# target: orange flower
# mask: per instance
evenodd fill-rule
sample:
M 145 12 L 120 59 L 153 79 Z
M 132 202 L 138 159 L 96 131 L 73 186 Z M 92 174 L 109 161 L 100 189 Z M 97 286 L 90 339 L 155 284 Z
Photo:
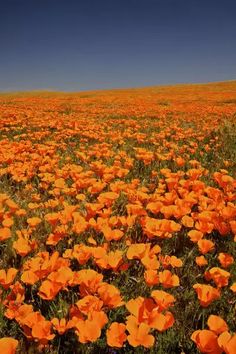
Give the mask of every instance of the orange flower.
M 143 258 L 148 248 L 149 249 L 150 249 L 150 245 L 148 244 L 141 243 L 137 244 L 132 244 L 130 245 L 126 254 L 127 258 L 131 260 L 132 259 L 139 259 Z
M 10 287 L 11 290 L 6 299 L 5 302 L 12 302 L 10 301 L 16 302 L 21 304 L 24 300 L 25 296 L 25 291 L 24 287 L 20 284 L 21 283 L 17 281 L 12 285 Z
M 56 225 L 58 221 L 60 216 L 59 213 L 49 213 L 45 215 L 44 218 L 45 220 L 53 226 L 55 226 Z
M 74 223 L 73 228 L 72 228 L 75 233 L 79 234 L 83 232 L 87 229 L 88 225 L 88 224 L 83 216 L 78 212 L 73 212 L 72 216 L 73 216 Z
M 236 292 L 236 282 L 234 282 L 230 288 L 230 290 L 233 290 L 231 291 Z
M 151 239 L 155 237 L 166 238 L 170 238 L 172 237 L 172 233 L 180 231 L 181 227 L 181 225 L 177 223 L 172 220 L 164 219 L 156 219 L 148 217 L 145 217 L 142 222 L 144 231 L 147 236 Z
M 85 321 L 78 321 L 76 324 L 76 329 L 77 329 L 75 333 L 77 334 L 79 338 L 79 342 L 83 343 L 94 342 L 100 337 L 101 333 L 101 329 L 98 325 L 98 324 L 92 321 L 87 320 Z
M 125 324 L 116 322 L 113 322 L 110 327 L 106 330 L 107 343 L 110 347 L 114 347 L 121 348 L 126 340 L 127 339 L 127 335 L 125 334 L 126 328 Z
M 234 263 L 234 259 L 230 254 L 224 253 L 220 253 L 219 252 L 218 259 L 220 263 L 223 268 L 227 268 L 228 267 Z
M 102 226 L 102 231 L 104 235 L 106 240 L 109 241 L 115 240 L 117 241 L 121 239 L 123 237 L 124 233 L 124 232 L 118 229 L 113 229 L 108 226 L 104 226 L 103 228 Z
M 207 322 L 209 329 L 217 334 L 220 334 L 225 331 L 228 331 L 228 327 L 226 323 L 221 317 L 214 315 L 210 315 Z
M 67 319 L 63 318 L 59 320 L 58 318 L 53 318 L 51 321 L 51 322 L 53 326 L 60 335 L 64 334 L 68 328 L 66 321 L 66 320 Z
M 236 352 L 235 347 L 236 349 L 236 335 L 235 333 L 232 337 L 231 334 L 229 332 L 225 331 L 226 332 L 221 333 L 219 337 L 218 338 L 218 344 L 226 354 L 235 354 Z
M 33 325 L 32 330 L 32 337 L 38 340 L 43 344 L 45 344 L 49 341 L 47 340 L 51 340 L 56 336 L 53 334 L 51 334 L 51 325 L 52 325 L 50 321 L 43 320 Z
M 197 330 L 191 335 L 191 339 L 194 341 L 198 348 L 201 353 L 220 354 L 222 353 L 222 351 L 218 344 L 217 339 L 217 335 L 213 332 L 209 330 Z
M 5 227 L 1 228 L 0 229 L 0 241 L 5 241 L 5 240 L 10 238 L 11 236 L 11 232 L 9 228 Z
M 10 228 L 14 223 L 14 222 L 13 218 L 12 218 L 8 217 L 10 218 L 6 218 L 2 221 L 2 225 L 5 227 Z
M 106 254 L 102 257 L 97 259 L 95 262 L 100 268 L 107 269 L 114 269 L 112 270 L 116 271 L 123 261 L 122 257 L 123 253 L 123 252 L 118 250 L 113 252 L 113 251 Z
M 98 294 L 105 305 L 111 308 L 115 308 L 123 305 L 123 302 L 121 297 L 120 292 L 116 287 L 110 284 L 104 282 L 103 284 L 102 282 L 98 289 Z
M 25 256 L 37 247 L 36 241 L 29 241 L 29 240 L 22 237 L 20 237 L 17 239 L 18 240 L 13 242 L 13 247 L 19 255 L 23 257 Z
M 79 320 L 76 324 L 76 329 L 77 329 L 76 333 L 79 337 L 79 341 L 82 343 L 93 342 L 97 340 L 100 336 L 101 334 L 101 330 L 108 321 L 107 317 L 103 311 L 98 311 L 100 312 L 93 311 L 90 315 L 87 320 L 83 321 Z
M 42 220 L 38 217 L 31 217 L 33 218 L 28 218 L 27 221 L 27 223 L 30 225 L 28 226 L 35 227 L 39 224 L 40 224 Z
M 194 288 L 196 292 L 201 305 L 201 306 L 205 307 L 209 306 L 212 301 L 217 300 L 220 296 L 220 292 L 218 289 L 211 287 L 213 286 L 202 284 L 194 284 L 193 287 Z
M 202 239 L 197 242 L 199 249 L 202 254 L 205 254 L 213 250 L 215 245 L 212 241 L 204 239 Z
M 178 258 L 175 256 L 171 256 L 170 259 L 170 265 L 174 268 L 179 268 L 183 266 L 183 264 L 182 260 Z
M 126 207 L 127 211 L 129 216 L 133 215 L 138 216 L 146 215 L 147 214 L 143 207 L 141 203 L 139 204 L 127 204 Z
M 85 269 L 78 271 L 75 276 L 74 279 L 76 278 L 76 282 L 80 285 L 80 290 L 81 296 L 84 296 L 89 294 L 93 294 L 97 292 L 98 288 L 102 282 L 103 276 L 103 275 L 98 273 L 95 271 L 91 269 Z
M 192 230 L 188 232 L 188 235 L 190 239 L 192 242 L 196 242 L 196 243 L 203 238 L 204 234 L 200 231 L 196 230 Z
M 146 209 L 151 211 L 152 213 L 157 214 L 159 213 L 161 208 L 163 207 L 163 203 L 159 201 L 155 202 L 151 202 L 147 204 Z
M 5 288 L 3 289 L 8 289 L 13 282 L 18 271 L 17 269 L 13 268 L 9 268 L 7 271 L 3 269 L 0 270 L 0 284 Z
M 130 315 L 127 319 L 126 327 L 129 333 L 130 334 L 126 337 L 128 341 L 131 346 L 136 347 L 140 345 L 144 346 L 145 348 L 149 348 L 153 346 L 155 340 L 153 336 L 149 334 L 150 328 L 147 324 L 144 323 L 138 324 L 137 320 L 134 316 Z
M 155 301 L 158 306 L 158 311 L 162 311 L 167 309 L 171 306 L 173 306 L 173 304 L 175 301 L 175 300 L 174 296 L 164 291 L 160 290 L 153 290 L 151 294 L 152 297 Z
M 32 285 L 36 283 L 39 279 L 39 278 L 33 271 L 29 270 L 28 271 L 24 271 L 21 276 L 21 280 L 23 283 Z
M 0 352 L 4 354 L 13 354 L 15 353 L 19 342 L 13 338 L 9 337 L 4 337 L 0 339 Z
M 119 194 L 114 192 L 103 192 L 105 193 L 101 193 L 97 199 L 98 199 L 98 202 L 104 204 L 109 207 L 110 206 L 112 205 L 115 200 L 119 197 Z
M 61 285 L 61 287 L 65 287 L 67 285 L 72 281 L 73 281 L 74 274 L 70 267 L 62 266 L 61 266 L 59 270 L 51 273 L 50 274 L 48 277 L 48 280 L 52 281 L 54 283 Z
M 210 271 L 205 272 L 205 276 L 206 280 L 213 280 L 217 287 L 223 287 L 228 285 L 228 280 L 230 276 L 230 273 L 222 269 L 217 267 L 214 267 L 209 270 Z
M 161 313 L 156 313 L 155 315 L 149 323 L 150 327 L 155 329 L 159 331 L 160 332 L 162 332 L 166 330 L 171 327 L 174 323 L 175 322 L 173 314 L 171 312 L 167 311 L 165 314 Z
M 150 270 L 146 270 L 144 274 L 145 281 L 148 286 L 152 286 L 157 284 L 159 283 L 159 279 L 158 274 L 156 270 L 148 269 Z
M 37 332 L 36 326 L 40 323 L 38 322 L 42 322 L 42 325 L 45 321 L 45 318 L 38 312 L 31 312 L 27 310 L 25 316 L 21 317 L 19 322 L 20 322 L 22 328 L 23 328 L 25 336 L 29 339 L 31 339 L 34 337 L 32 334 L 32 329 L 34 326 L 36 331 L 35 335 L 35 338 L 39 340 L 40 338 L 43 339 L 43 327 L 42 329 L 40 325 L 39 328 L 39 332 Z M 47 341 L 47 339 L 46 338 L 45 341 L 45 345 Z M 51 327 L 51 323 L 49 321 L 50 325 Z
M 14 318 L 15 318 L 17 322 L 21 324 L 24 323 L 24 319 L 29 315 L 33 313 L 33 306 L 31 305 L 24 304 L 19 306 L 18 307 L 14 314 Z
M 165 288 L 169 288 L 179 286 L 179 277 L 177 275 L 173 275 L 169 270 L 164 270 L 163 272 L 159 272 L 159 281 L 163 286 Z
M 144 322 L 144 315 L 146 320 L 148 320 L 149 316 L 151 311 L 156 307 L 154 301 L 151 299 L 146 299 L 140 296 L 135 299 L 133 299 L 129 300 L 126 304 L 126 307 L 130 313 L 136 317 L 139 323 L 141 323 L 143 320 Z
M 187 215 L 184 215 L 181 220 L 181 222 L 185 227 L 192 228 L 194 226 L 194 222 L 193 218 Z
M 126 307 L 129 311 L 136 319 L 138 324 L 145 323 L 151 328 L 156 329 L 159 331 L 163 331 L 167 329 L 172 326 L 174 322 L 174 318 L 172 314 L 167 311 L 164 315 L 159 312 L 171 305 L 173 300 L 169 294 L 162 292 L 168 295 L 172 299 L 169 299 L 169 304 L 167 298 L 167 303 L 164 304 L 164 300 L 157 299 L 157 302 L 154 302 L 151 298 L 147 298 L 139 297 L 135 299 L 132 299 L 126 303 Z M 156 293 L 157 297 L 158 299 L 158 295 Z M 154 293 L 155 297 L 155 290 Z
M 196 264 L 200 267 L 207 265 L 208 263 L 207 259 L 202 255 L 203 256 L 196 257 L 195 260 Z
M 159 255 L 159 260 L 164 268 L 167 268 L 171 266 L 171 267 L 176 268 L 182 267 L 183 263 L 181 259 L 180 259 L 175 256 L 171 256 L 165 255 L 166 256 Z
M 50 300 L 54 299 L 57 294 L 60 290 L 61 289 L 61 285 L 57 283 L 53 282 L 49 280 L 44 280 L 46 281 L 43 281 L 41 286 L 40 286 L 38 294 L 42 299 L 46 300 Z
M 100 311 L 103 305 L 103 301 L 101 301 L 98 297 L 90 295 L 86 295 L 88 296 L 84 296 L 83 298 L 76 302 L 76 305 L 80 311 L 82 313 L 86 315 L 90 312 L 96 311 Z

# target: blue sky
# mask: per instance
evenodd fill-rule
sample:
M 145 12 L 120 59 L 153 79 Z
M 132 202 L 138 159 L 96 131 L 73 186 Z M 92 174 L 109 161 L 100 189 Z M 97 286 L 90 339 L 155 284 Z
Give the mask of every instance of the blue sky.
M 48 89 L 67 91 L 77 91 L 110 88 L 138 87 L 165 84 L 219 81 L 236 79 L 236 2 L 232 0 L 99 0 L 8 0 L 0 2 L 0 91 Z

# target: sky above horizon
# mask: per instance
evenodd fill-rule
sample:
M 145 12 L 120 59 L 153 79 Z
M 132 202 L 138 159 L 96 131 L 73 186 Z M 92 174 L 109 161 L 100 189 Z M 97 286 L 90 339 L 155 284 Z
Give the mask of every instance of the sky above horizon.
M 1 1 L 0 14 L 0 91 L 54 90 L 63 91 L 77 91 L 116 88 L 137 87 L 181 83 L 205 82 L 231 80 L 236 79 L 236 0 L 230 0 L 83 0 L 8 0 Z

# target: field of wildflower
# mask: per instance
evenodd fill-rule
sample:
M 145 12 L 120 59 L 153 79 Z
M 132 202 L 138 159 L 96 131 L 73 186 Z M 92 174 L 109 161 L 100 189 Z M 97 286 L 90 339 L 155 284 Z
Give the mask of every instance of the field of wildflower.
M 236 81 L 223 83 L 75 93 L 33 92 L 32 93 L 0 94 L 0 354 L 22 353 L 83 354 L 149 353 L 162 354 L 222 353 L 236 354 L 236 174 Z

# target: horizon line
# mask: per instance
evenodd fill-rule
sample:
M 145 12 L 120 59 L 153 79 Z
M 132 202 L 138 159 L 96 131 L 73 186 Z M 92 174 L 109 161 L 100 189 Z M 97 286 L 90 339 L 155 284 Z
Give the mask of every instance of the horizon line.
M 52 88 L 39 89 L 25 90 L 14 90 L 4 91 L 0 90 L 0 95 L 14 95 L 19 94 L 42 93 L 48 93 L 69 94 L 90 93 L 108 91 L 117 91 L 134 90 L 163 87 L 184 86 L 195 86 L 202 85 L 221 84 L 233 82 L 236 82 L 236 78 L 234 79 L 217 81 L 197 82 L 182 82 L 178 83 L 162 84 L 152 85 L 136 86 L 124 87 L 102 88 L 88 90 L 86 89 L 68 91 L 60 90 Z

